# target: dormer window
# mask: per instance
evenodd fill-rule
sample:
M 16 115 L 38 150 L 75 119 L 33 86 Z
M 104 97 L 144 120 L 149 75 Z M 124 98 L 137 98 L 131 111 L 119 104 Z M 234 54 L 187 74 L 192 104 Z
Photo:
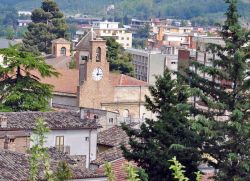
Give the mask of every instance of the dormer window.
M 100 62 L 101 60 L 101 48 L 99 46 L 96 50 L 96 62 Z

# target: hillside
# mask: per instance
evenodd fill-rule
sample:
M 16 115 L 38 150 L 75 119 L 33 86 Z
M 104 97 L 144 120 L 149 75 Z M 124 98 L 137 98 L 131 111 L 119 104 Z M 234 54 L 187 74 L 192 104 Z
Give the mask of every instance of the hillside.
M 134 17 L 140 18 L 159 17 L 171 17 L 184 18 L 188 19 L 200 17 L 205 18 L 203 17 L 215 19 L 222 16 L 226 8 L 224 0 L 56 0 L 63 11 L 67 14 L 77 14 L 75 13 L 88 14 L 98 16 L 107 16 L 106 7 L 111 4 L 114 4 L 116 9 L 114 12 L 108 14 L 109 16 L 124 17 L 126 14 L 129 18 Z M 13 6 L 20 10 L 31 10 L 35 8 L 40 6 L 41 0 L 1 0 L 0 4 Z M 248 19 L 250 16 L 250 0 L 239 0 L 239 6 L 240 12 L 243 18 L 247 17 Z

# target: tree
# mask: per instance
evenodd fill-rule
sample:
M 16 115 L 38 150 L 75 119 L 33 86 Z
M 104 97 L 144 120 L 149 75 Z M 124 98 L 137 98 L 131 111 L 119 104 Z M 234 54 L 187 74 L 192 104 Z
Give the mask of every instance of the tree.
M 108 162 L 105 162 L 104 166 L 105 174 L 104 172 L 105 176 L 109 177 L 108 178 L 108 181 L 115 181 L 114 171 L 112 169 L 112 164 Z
M 111 38 L 107 38 L 107 44 L 106 42 L 107 48 L 107 58 L 110 64 L 110 70 L 114 72 L 118 72 L 124 74 L 125 74 L 133 76 L 134 72 L 133 64 L 132 63 L 132 58 L 130 54 L 125 52 L 124 48 L 118 43 L 117 43 L 115 39 Z
M 15 32 L 13 28 L 11 27 L 7 27 L 6 30 L 6 38 L 9 40 L 13 40 L 15 36 Z
M 169 162 L 172 163 L 169 169 L 172 170 L 173 173 L 172 174 L 174 178 L 175 179 L 179 181 L 189 181 L 189 179 L 184 175 L 185 171 L 184 168 L 186 167 L 182 165 L 176 158 L 177 157 L 173 157 Z M 197 171 L 196 173 L 195 171 L 196 177 L 196 181 L 200 181 L 202 180 L 202 176 L 200 172 L 201 171 Z
M 41 83 L 38 76 L 44 77 L 57 76 L 58 74 L 52 66 L 46 64 L 43 58 L 36 56 L 29 52 L 20 51 L 20 45 L 16 45 L 9 48 L 0 49 L 0 53 L 4 58 L 3 64 L 0 64 L 0 105 L 6 109 L 14 111 L 26 111 L 28 110 L 33 111 L 44 110 L 48 109 L 49 101 L 52 95 L 52 86 L 50 85 Z
M 56 181 L 65 181 L 70 179 L 72 175 L 72 174 L 67 162 L 65 161 L 60 161 L 58 164 L 57 172 L 55 173 Z
M 138 171 L 131 163 L 127 163 L 125 166 L 125 173 L 127 174 L 126 181 L 140 181 L 139 177 L 138 179 L 139 176 Z
M 47 181 L 53 181 L 53 175 L 51 170 L 50 169 L 50 160 L 48 152 L 48 148 L 45 147 L 46 138 L 46 134 L 50 131 L 48 127 L 44 121 L 42 120 L 44 119 L 38 118 L 36 122 L 36 126 L 34 130 L 34 134 L 31 137 L 31 141 L 33 144 L 29 151 L 30 153 L 29 161 L 30 171 L 30 181 L 36 181 L 38 176 L 39 171 L 39 167 L 41 164 L 44 168 L 44 176 Z
M 226 20 L 220 33 L 226 45 L 209 44 L 208 48 L 208 52 L 215 55 L 211 60 L 211 65 L 205 65 L 197 61 L 191 63 L 192 69 L 187 70 L 188 75 L 187 79 L 191 87 L 196 88 L 195 97 L 199 101 L 192 110 L 193 115 L 195 116 L 196 122 L 193 126 L 204 140 L 203 151 L 209 154 L 215 161 L 207 161 L 218 170 L 216 175 L 217 180 L 250 180 L 250 108 L 250 98 L 249 91 L 250 89 L 249 68 L 250 48 L 249 44 L 250 36 L 250 32 L 242 28 L 239 23 L 239 16 L 237 10 L 237 0 L 226 0 L 225 2 L 229 5 L 226 14 Z M 206 107 L 206 109 L 201 109 L 201 104 Z
M 187 99 L 189 96 L 189 90 L 187 86 L 176 80 L 172 80 L 170 71 L 166 70 L 163 76 L 158 76 L 155 87 L 151 86 L 149 89 L 152 99 L 146 96 L 146 108 L 157 115 L 157 120 L 146 119 L 146 123 L 141 124 L 140 130 L 136 130 L 125 125 L 123 127 L 129 137 L 129 148 L 122 146 L 122 150 L 126 159 L 135 161 L 138 165 L 138 166 L 143 168 L 149 176 L 149 180 L 154 181 L 163 180 L 171 180 L 171 172 L 169 169 L 170 164 L 168 160 L 175 156 L 181 161 L 187 169 L 187 176 L 192 179 L 195 178 L 194 172 L 197 171 L 198 162 L 200 158 L 199 148 L 201 147 L 201 143 L 197 134 L 190 129 L 191 124 L 191 120 L 189 120 L 189 107 L 187 104 Z
M 32 13 L 31 19 L 33 22 L 28 25 L 28 31 L 25 36 L 23 40 L 25 50 L 28 50 L 34 53 L 38 53 L 38 49 L 41 52 L 47 53 L 51 53 L 51 42 L 53 39 L 60 38 L 67 38 L 67 26 L 62 13 L 60 11 L 55 1 L 53 0 L 43 0 L 41 8 L 35 9 Z

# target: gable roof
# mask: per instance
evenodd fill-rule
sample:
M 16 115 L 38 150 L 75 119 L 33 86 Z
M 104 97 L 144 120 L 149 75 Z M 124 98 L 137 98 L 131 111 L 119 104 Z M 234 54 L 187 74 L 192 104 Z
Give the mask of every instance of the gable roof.
M 58 43 L 67 44 L 71 44 L 71 42 L 63 38 L 60 38 L 53 40 L 52 43 Z
M 29 155 L 16 152 L 8 150 L 4 150 L 0 149 L 0 180 L 9 181 L 28 181 L 29 179 Z M 58 151 L 54 148 L 50 148 L 49 150 L 51 169 L 54 172 L 56 172 L 57 166 L 60 160 L 61 161 L 65 161 L 67 162 L 72 173 L 72 179 L 94 178 L 100 177 L 104 177 L 104 174 L 99 172 L 91 171 L 81 166 L 82 165 L 81 160 L 79 161 L 74 159 L 70 156 Z M 39 170 L 39 180 L 42 180 L 44 174 L 42 170 Z
M 3 113 L 5 112 L 0 112 L 0 116 L 5 116 L 7 119 L 7 127 L 5 128 L 0 128 L 0 131 L 9 130 L 31 130 L 35 128 L 36 119 L 39 118 L 43 118 L 44 120 L 48 125 L 48 126 L 51 130 L 64 129 L 97 129 L 99 126 L 96 121 L 97 120 L 85 119 L 80 119 L 80 114 L 79 112 L 71 111 L 60 111 L 56 112 L 9 112 Z
M 110 80 L 113 86 L 147 86 L 148 84 L 148 83 L 141 80 L 139 80 L 133 77 L 123 74 L 119 74 L 111 73 L 110 76 Z
M 95 32 L 91 29 L 91 31 L 87 32 L 87 34 L 77 43 L 75 48 L 77 49 L 75 50 L 82 50 L 89 51 L 90 49 L 90 41 L 96 38 L 97 36 Z

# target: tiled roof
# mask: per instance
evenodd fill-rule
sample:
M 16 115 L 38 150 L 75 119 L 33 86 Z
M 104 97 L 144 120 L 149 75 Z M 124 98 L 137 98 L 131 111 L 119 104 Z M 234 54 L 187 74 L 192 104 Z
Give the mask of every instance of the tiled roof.
M 122 143 L 126 143 L 128 141 L 128 137 L 125 131 L 119 126 L 115 126 L 113 127 L 98 133 L 97 143 L 101 145 L 112 146 L 118 146 Z
M 53 40 L 52 43 L 65 43 L 69 44 L 71 43 L 67 40 L 63 38 L 60 38 Z
M 78 70 L 72 69 L 56 69 L 56 70 L 60 75 L 57 77 L 52 77 L 40 78 L 41 82 L 53 85 L 54 87 L 54 92 L 64 93 L 75 94 L 77 93 L 77 87 L 79 83 L 79 74 Z
M 29 162 L 28 164 L 29 155 L 15 152 L 7 150 L 0 150 L 0 180 L 9 181 L 28 181 L 29 179 Z M 68 164 L 71 170 L 72 174 L 72 179 L 94 178 L 100 177 L 104 177 L 102 172 L 97 173 L 94 171 L 87 170 L 86 168 L 79 166 L 83 164 L 79 162 L 83 161 L 73 159 L 69 156 L 61 152 L 57 151 L 56 150 L 55 148 L 51 148 L 50 150 L 49 148 L 50 162 L 52 171 L 55 172 L 57 168 L 59 161 L 66 161 Z M 44 174 L 40 169 L 39 174 L 39 180 L 42 180 Z
M 53 66 L 54 68 L 59 69 L 68 69 L 69 64 L 71 60 L 71 57 L 63 56 L 57 57 L 53 57 L 49 56 L 51 57 L 46 57 L 46 60 L 45 58 L 46 63 Z
M 129 139 L 125 131 L 119 126 L 115 126 L 113 127 L 108 129 L 99 133 L 98 132 L 98 137 L 97 144 L 102 145 L 111 146 L 113 147 L 103 152 L 97 154 L 97 156 L 96 160 L 95 160 L 90 163 L 97 165 L 101 165 L 105 163 L 107 160 L 108 162 L 113 161 L 119 159 L 123 157 L 123 153 L 119 146 L 122 144 L 127 145 L 128 139 Z
M 5 130 L 25 130 L 34 129 L 35 127 L 35 123 L 37 118 L 43 118 L 47 123 L 49 128 L 53 130 L 54 129 L 79 129 L 94 128 L 98 128 L 98 125 L 95 120 L 88 119 L 84 119 L 84 120 L 80 119 L 80 113 L 73 111 L 63 111 L 59 112 L 11 112 L 3 113 L 5 112 L 0 112 L 0 116 L 2 115 L 6 117 L 7 117 L 7 128 L 0 128 L 0 131 Z
M 0 131 L 0 138 L 3 138 L 8 135 L 8 136 L 21 137 L 25 137 L 30 135 L 31 134 L 27 131 L 23 130 L 18 130 L 20 131 Z
M 63 93 L 76 94 L 77 92 L 77 87 L 79 84 L 79 71 L 75 69 L 55 69 L 61 74 L 57 77 L 51 77 L 41 78 L 41 82 L 53 85 L 54 87 L 54 92 Z M 148 83 L 123 74 L 120 74 L 110 73 L 109 76 L 110 81 L 113 86 L 148 86 Z
M 111 73 L 110 76 L 110 80 L 113 86 L 147 86 L 148 84 L 148 83 L 137 79 L 123 74 L 119 74 Z
M 89 31 L 76 45 L 76 50 L 82 50 L 89 51 L 90 49 L 90 41 L 96 38 L 97 35 L 96 34 L 94 31 Z
M 104 164 L 105 162 L 109 162 L 119 159 L 123 157 L 123 151 L 119 148 L 121 147 L 118 146 L 111 148 L 103 152 L 97 154 L 97 155 L 96 159 L 91 162 L 92 164 L 97 165 L 99 166 Z

